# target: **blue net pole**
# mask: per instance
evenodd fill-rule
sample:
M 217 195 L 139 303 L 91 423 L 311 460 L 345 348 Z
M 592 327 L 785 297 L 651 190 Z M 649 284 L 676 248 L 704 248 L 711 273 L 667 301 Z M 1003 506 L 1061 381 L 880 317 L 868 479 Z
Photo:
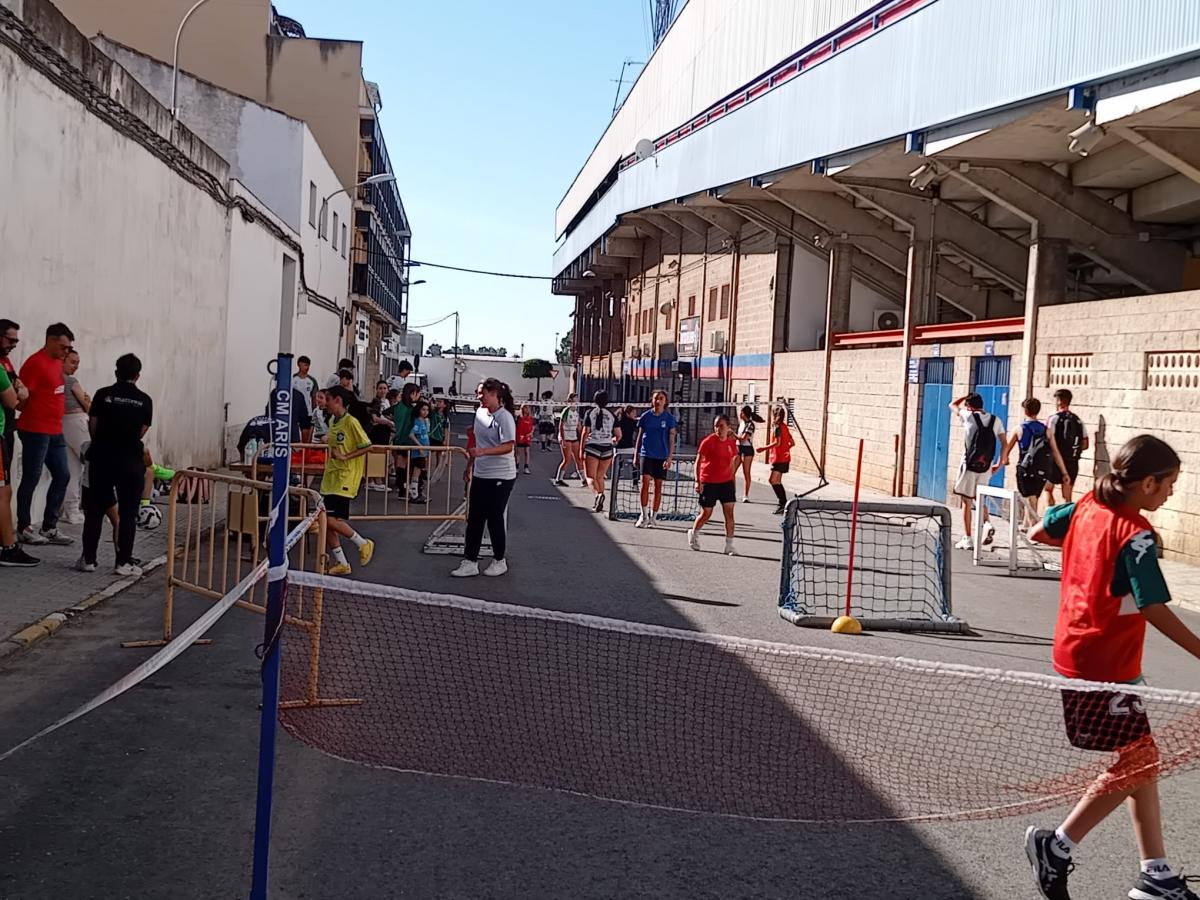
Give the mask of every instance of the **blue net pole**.
M 272 436 L 273 451 L 271 502 L 268 524 L 269 557 L 267 610 L 262 651 L 263 665 L 262 669 L 263 687 L 260 726 L 260 743 L 251 900 L 267 900 L 270 839 L 278 712 L 280 663 L 278 641 L 283 620 L 287 568 L 286 543 L 291 432 L 291 406 L 292 354 L 280 353 L 276 361 Z

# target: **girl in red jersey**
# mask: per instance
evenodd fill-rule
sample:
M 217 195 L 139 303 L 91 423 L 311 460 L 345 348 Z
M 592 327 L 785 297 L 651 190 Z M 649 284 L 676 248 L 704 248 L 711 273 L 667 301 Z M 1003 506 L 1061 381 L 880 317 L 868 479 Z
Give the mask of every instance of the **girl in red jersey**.
M 778 502 L 775 514 L 784 514 L 787 501 L 786 493 L 782 485 L 782 476 L 789 471 L 791 450 L 795 442 L 790 433 L 786 418 L 787 409 L 781 405 L 776 407 L 773 413 L 769 442 L 757 451 L 767 453 L 767 460 L 771 467 L 769 483 L 777 498 Z
M 703 439 L 698 447 L 696 463 L 696 488 L 700 496 L 699 502 L 701 509 L 692 527 L 687 534 L 689 545 L 693 551 L 700 549 L 698 538 L 699 531 L 712 515 L 715 505 L 719 502 L 722 506 L 726 536 L 724 553 L 731 556 L 737 555 L 733 541 L 735 525 L 734 514 L 736 501 L 735 474 L 740 465 L 738 445 L 732 433 L 728 416 L 718 415 L 714 421 L 713 433 Z
M 536 422 L 529 405 L 525 404 L 521 406 L 516 422 L 515 458 L 519 468 L 523 462 L 523 474 L 530 474 L 530 456 Z
M 1144 513 L 1158 509 L 1171 495 L 1180 470 L 1180 458 L 1164 441 L 1142 434 L 1124 445 L 1112 461 L 1112 471 L 1098 479 L 1095 490 L 1076 502 L 1053 507 L 1029 535 L 1034 540 L 1063 547 L 1061 600 L 1053 648 L 1054 669 L 1067 678 L 1135 685 L 1142 683 L 1142 650 L 1147 622 L 1191 654 L 1200 659 L 1200 639 L 1167 606 L 1170 596 L 1158 564 L 1156 536 Z M 1142 700 L 1133 692 L 1064 689 L 1062 699 L 1068 740 L 1079 749 L 1117 753 L 1116 763 L 1096 781 L 1057 830 L 1028 828 L 1025 847 L 1041 894 L 1049 900 L 1069 900 L 1067 881 L 1074 847 L 1122 803 L 1128 803 L 1141 856 L 1141 871 L 1128 895 L 1131 900 L 1200 900 L 1165 860 L 1159 794 L 1153 770 L 1159 760 Z

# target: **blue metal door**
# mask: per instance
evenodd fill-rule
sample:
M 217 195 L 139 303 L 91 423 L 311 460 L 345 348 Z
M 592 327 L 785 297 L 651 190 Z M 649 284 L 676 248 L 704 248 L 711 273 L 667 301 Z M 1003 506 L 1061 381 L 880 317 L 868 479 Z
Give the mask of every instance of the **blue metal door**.
M 950 416 L 949 404 L 953 398 L 953 358 L 931 358 L 924 361 L 917 494 L 940 503 L 946 501 Z
M 974 390 L 982 396 L 984 411 L 996 415 L 1007 432 L 1007 423 L 1011 375 L 1011 357 L 984 356 L 976 358 L 974 364 Z M 1001 469 L 994 474 L 988 483 L 993 486 L 1003 487 L 1005 478 L 1005 470 Z M 989 510 L 994 513 L 998 513 L 998 505 L 989 501 Z

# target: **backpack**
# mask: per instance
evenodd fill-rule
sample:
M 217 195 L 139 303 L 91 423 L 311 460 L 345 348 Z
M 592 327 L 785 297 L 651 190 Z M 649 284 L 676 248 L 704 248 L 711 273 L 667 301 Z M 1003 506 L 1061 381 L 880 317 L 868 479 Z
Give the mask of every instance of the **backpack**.
M 968 431 L 965 458 L 965 468 L 969 471 L 976 473 L 983 473 L 989 471 L 995 458 L 997 442 L 994 430 L 995 417 L 989 414 L 986 428 L 979 412 L 973 412 L 972 417 L 976 428 Z
M 1055 440 L 1064 459 L 1077 460 L 1081 457 L 1084 433 L 1081 421 L 1073 412 L 1058 413 L 1055 423 Z
M 1040 493 L 1048 479 L 1049 472 L 1053 467 L 1053 458 L 1044 426 L 1034 432 L 1021 456 L 1016 469 L 1016 477 L 1019 493 L 1025 497 L 1035 497 Z M 1021 428 L 1026 428 L 1039 423 L 1025 422 Z

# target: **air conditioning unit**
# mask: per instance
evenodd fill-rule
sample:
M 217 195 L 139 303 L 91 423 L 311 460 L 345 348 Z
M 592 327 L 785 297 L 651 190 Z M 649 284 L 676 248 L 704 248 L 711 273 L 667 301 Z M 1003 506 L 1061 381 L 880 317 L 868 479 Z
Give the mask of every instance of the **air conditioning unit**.
M 874 330 L 879 331 L 896 330 L 903 327 L 903 322 L 901 312 L 897 310 L 889 309 L 884 308 L 874 310 Z
M 710 334 L 709 351 L 716 353 L 725 353 L 727 346 L 725 331 L 715 331 Z

